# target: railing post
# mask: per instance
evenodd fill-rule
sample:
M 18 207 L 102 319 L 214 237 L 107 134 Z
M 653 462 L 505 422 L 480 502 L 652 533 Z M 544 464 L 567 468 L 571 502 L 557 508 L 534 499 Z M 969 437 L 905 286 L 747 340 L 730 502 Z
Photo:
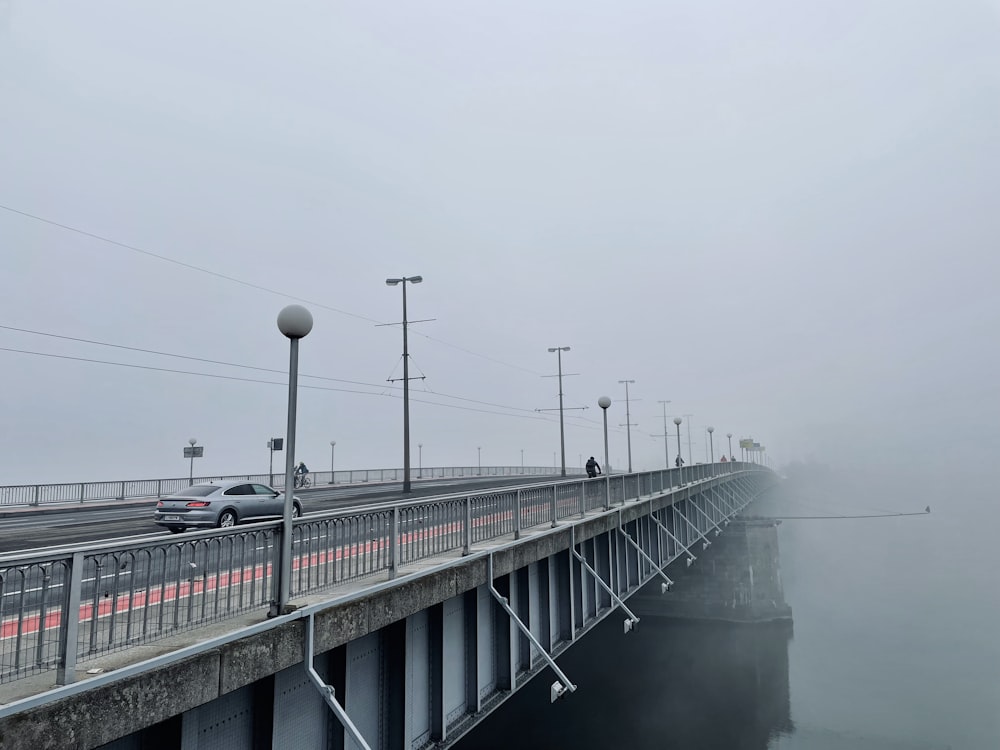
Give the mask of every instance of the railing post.
M 520 539 L 521 535 L 522 522 L 521 517 L 521 504 L 522 492 L 519 488 L 516 492 L 515 507 L 514 512 L 515 516 L 514 521 L 514 539 Z
M 555 485 L 551 485 L 551 527 L 557 527 L 557 490 Z
M 125 481 L 120 481 L 120 491 L 117 499 L 121 500 L 125 500 Z
M 80 610 L 81 604 L 84 555 L 81 551 L 73 554 L 65 583 L 58 645 L 59 651 L 56 684 L 65 685 L 75 682 L 75 672 L 77 660 Z
M 40 486 L 35 484 L 34 489 L 34 494 L 33 499 L 30 504 L 33 506 L 38 506 L 39 504 Z
M 586 514 L 586 486 L 585 481 L 581 481 L 580 486 L 580 512 L 581 518 L 584 518 Z
M 158 479 L 157 482 L 157 498 L 162 497 L 162 480 Z
M 81 504 L 85 502 L 85 485 L 84 483 L 80 483 L 80 502 Z
M 471 552 L 472 536 L 472 520 L 471 497 L 466 495 L 464 505 L 465 515 L 464 532 L 463 555 L 469 555 Z
M 610 476 L 605 474 L 605 503 L 604 510 L 610 510 L 611 506 L 610 495 Z
M 390 579 L 395 578 L 398 572 L 400 549 L 399 540 L 399 505 L 394 505 L 392 509 L 392 514 L 390 524 L 390 548 L 389 575 Z

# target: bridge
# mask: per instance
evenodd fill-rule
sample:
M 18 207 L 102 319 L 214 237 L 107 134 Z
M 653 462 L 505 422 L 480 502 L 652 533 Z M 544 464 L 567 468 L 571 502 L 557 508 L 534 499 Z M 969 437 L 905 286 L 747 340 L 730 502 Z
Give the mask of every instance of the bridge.
M 759 465 L 735 462 L 585 479 L 543 481 L 304 515 L 293 523 L 292 612 L 267 618 L 275 597 L 282 526 L 279 521 L 154 539 L 146 537 L 0 556 L 2 627 L 0 642 L 0 748 L 168 748 L 446 748 L 538 673 L 551 671 L 553 701 L 579 689 L 555 659 L 599 622 L 619 611 L 626 634 L 639 623 L 625 602 L 654 578 L 677 616 L 747 619 L 787 618 L 771 553 L 773 524 L 740 521 L 741 511 L 777 477 Z M 723 555 L 701 570 L 698 559 L 722 533 L 742 555 Z M 671 565 L 688 574 L 672 592 Z

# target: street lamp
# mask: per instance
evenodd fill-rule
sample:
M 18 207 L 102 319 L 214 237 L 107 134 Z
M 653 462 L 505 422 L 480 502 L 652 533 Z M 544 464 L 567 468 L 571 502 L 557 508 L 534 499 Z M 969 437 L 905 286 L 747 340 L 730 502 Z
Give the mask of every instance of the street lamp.
M 604 466 L 606 490 L 606 498 L 605 509 L 610 508 L 610 481 L 609 476 L 608 443 L 607 410 L 612 402 L 608 396 L 603 396 L 598 399 L 598 406 L 602 409 L 603 417 L 604 439 Z
M 285 486 L 283 501 L 279 595 L 278 601 L 271 603 L 270 616 L 286 614 L 289 610 L 288 604 L 291 586 L 292 524 L 296 427 L 298 360 L 299 340 L 307 336 L 313 326 L 313 318 L 310 312 L 302 306 L 293 304 L 282 309 L 277 318 L 278 329 L 290 340 L 290 347 L 286 441 Z
M 559 394 L 560 437 L 561 459 L 561 476 L 566 477 L 565 444 L 564 415 L 562 376 L 561 357 L 562 351 L 570 351 L 570 347 L 552 347 L 548 348 L 548 353 L 557 352 L 558 364 Z
M 385 282 L 387 286 L 396 286 L 402 283 L 402 294 L 403 316 L 402 324 L 403 338 L 403 401 L 404 409 L 403 438 L 404 442 L 403 453 L 403 483 L 402 492 L 407 493 L 411 492 L 410 469 L 409 428 L 409 393 L 407 322 L 406 283 L 417 284 L 423 281 L 422 276 L 418 276 L 395 278 L 388 278 Z
M 481 474 L 481 446 L 477 446 L 477 458 L 478 474 L 482 475 Z
M 418 443 L 418 478 L 422 478 L 422 443 Z
M 731 447 L 731 442 L 732 434 L 731 432 L 726 435 L 727 436 L 729 451 L 729 457 L 731 463 L 734 458 Z M 730 470 L 732 467 L 730 465 Z
M 524 472 L 524 448 L 520 449 L 521 457 L 521 474 L 525 473 Z
M 682 421 L 682 417 L 675 417 L 673 421 L 676 427 L 677 439 L 677 446 L 678 454 L 676 463 L 679 470 L 679 484 L 683 484 L 683 460 L 681 456 L 680 427 Z
M 632 460 L 631 449 L 630 430 L 631 424 L 630 419 L 629 396 L 629 384 L 634 384 L 636 380 L 619 380 L 619 384 L 625 384 L 626 404 L 626 416 L 627 438 L 628 460 L 628 473 L 632 473 Z
M 714 426 L 709 426 L 706 428 L 709 435 L 710 449 L 710 464 L 712 464 L 711 470 L 713 475 L 715 474 L 714 459 Z
M 331 449 L 331 480 L 330 484 L 335 484 L 334 477 L 334 467 L 335 449 L 336 441 L 330 441 Z

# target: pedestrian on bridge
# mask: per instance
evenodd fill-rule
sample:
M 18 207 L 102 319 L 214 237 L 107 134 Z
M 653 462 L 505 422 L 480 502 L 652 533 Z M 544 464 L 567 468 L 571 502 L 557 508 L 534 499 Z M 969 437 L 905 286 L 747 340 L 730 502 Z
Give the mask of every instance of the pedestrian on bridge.
M 592 455 L 588 460 L 586 464 L 586 471 L 589 478 L 593 478 L 601 473 L 601 468 Z
M 678 454 L 675 460 L 675 466 L 679 468 L 683 466 L 685 462 L 683 460 L 680 454 Z

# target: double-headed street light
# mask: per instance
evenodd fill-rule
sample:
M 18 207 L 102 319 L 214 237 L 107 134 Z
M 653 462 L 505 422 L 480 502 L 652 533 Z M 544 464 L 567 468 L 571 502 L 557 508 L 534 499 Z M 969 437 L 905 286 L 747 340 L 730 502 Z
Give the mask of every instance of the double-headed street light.
M 402 284 L 402 295 L 403 317 L 402 323 L 403 339 L 403 404 L 404 408 L 403 439 L 404 443 L 403 452 L 403 483 L 402 492 L 408 494 L 411 490 L 410 467 L 409 430 L 409 392 L 408 355 L 406 287 L 407 283 L 415 284 L 423 282 L 422 276 L 417 275 L 410 277 L 390 278 L 386 279 L 386 286 L 396 286 Z
M 278 329 L 290 340 L 290 357 L 288 385 L 288 399 L 286 441 L 285 486 L 283 505 L 279 594 L 277 602 L 272 601 L 269 615 L 274 616 L 285 614 L 289 611 L 288 603 L 291 585 L 292 527 L 296 426 L 298 363 L 298 341 L 308 335 L 314 325 L 311 313 L 304 307 L 292 304 L 282 309 L 277 318 Z
M 629 393 L 629 384 L 634 384 L 636 380 L 619 380 L 619 384 L 625 384 L 626 406 L 626 415 L 627 439 L 628 461 L 628 473 L 632 473 L 632 456 L 631 451 L 630 428 L 632 426 L 630 420 Z
M 558 364 L 559 394 L 560 443 L 561 457 L 561 476 L 566 477 L 565 443 L 564 418 L 563 390 L 562 383 L 563 374 L 561 364 L 561 355 L 563 351 L 570 351 L 570 346 L 563 347 L 552 347 L 548 348 L 548 353 L 557 352 Z

